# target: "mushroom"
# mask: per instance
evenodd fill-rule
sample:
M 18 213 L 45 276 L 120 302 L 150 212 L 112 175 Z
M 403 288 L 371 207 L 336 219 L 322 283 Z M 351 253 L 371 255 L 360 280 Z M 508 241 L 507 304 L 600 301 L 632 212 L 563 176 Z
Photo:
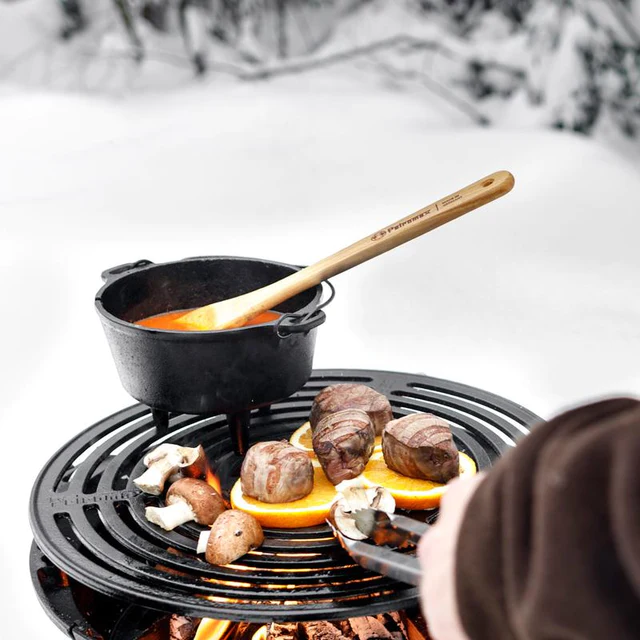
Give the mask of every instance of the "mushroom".
M 339 501 L 336 501 L 333 505 L 331 509 L 329 518 L 336 528 L 344 535 L 348 538 L 355 540 L 363 540 L 368 537 L 358 529 L 351 511 L 348 511 L 345 505 Z
M 260 523 L 251 515 L 242 511 L 232 509 L 225 512 L 219 516 L 213 525 L 208 539 L 205 556 L 208 563 L 219 565 L 226 565 L 241 557 L 251 550 L 260 546 L 264 540 L 264 534 Z
M 327 478 L 336 486 L 342 481 L 355 478 L 361 474 L 370 458 L 374 448 L 374 429 L 371 421 L 367 413 L 360 409 L 348 409 L 331 414 L 326 415 L 313 432 L 312 445 L 314 450 Z
M 373 425 L 376 435 L 380 435 L 384 427 L 393 417 L 391 406 L 387 398 L 383 395 L 366 385 L 351 383 L 330 385 L 318 393 L 313 402 L 309 417 L 309 421 L 313 432 L 319 424 L 327 415 L 347 409 L 360 409 L 367 412 Z
M 431 414 L 411 414 L 390 422 L 385 427 L 382 438 L 382 447 L 385 463 L 391 469 L 405 476 L 441 483 L 445 483 L 459 475 L 459 454 L 454 442 L 450 426 L 446 421 Z
M 358 510 L 370 508 L 392 513 L 395 511 L 395 500 L 389 491 L 383 487 L 375 486 L 366 488 L 359 479 L 341 482 L 337 487 L 338 497 L 332 506 L 329 517 L 336 528 L 347 537 L 356 540 L 363 540 L 368 537 L 357 528 L 353 514 Z
M 269 441 L 255 444 L 247 452 L 241 468 L 241 485 L 243 493 L 260 501 L 270 503 L 279 503 L 290 502 L 301 499 L 309 494 L 313 488 L 313 480 L 314 476 L 313 465 L 307 453 L 298 449 L 286 441 Z
M 168 506 L 162 507 L 147 507 L 145 513 L 146 519 L 166 530 L 171 530 L 181 524 L 191 521 L 206 525 L 211 525 L 225 509 L 225 504 L 221 496 L 206 481 L 190 478 L 182 478 L 174 483 L 167 492 L 166 501 Z
M 211 533 L 211 529 L 207 529 L 200 532 L 197 544 L 196 551 L 197 554 L 202 554 L 206 552 L 208 541 Z
M 196 448 L 181 447 L 181 450 L 185 453 L 186 464 L 180 468 L 182 476 L 192 478 L 204 478 L 209 467 L 206 455 L 203 446 L 199 444 Z
M 175 444 L 163 443 L 144 457 L 143 464 L 148 468 L 144 473 L 133 481 L 143 492 L 155 495 L 160 495 L 168 478 L 180 470 L 189 477 L 201 477 L 205 472 L 207 463 L 203 447 L 200 445 L 194 448 L 180 446 Z
M 169 620 L 169 640 L 193 640 L 195 636 L 201 620 L 200 618 L 194 618 L 177 614 L 172 614 Z

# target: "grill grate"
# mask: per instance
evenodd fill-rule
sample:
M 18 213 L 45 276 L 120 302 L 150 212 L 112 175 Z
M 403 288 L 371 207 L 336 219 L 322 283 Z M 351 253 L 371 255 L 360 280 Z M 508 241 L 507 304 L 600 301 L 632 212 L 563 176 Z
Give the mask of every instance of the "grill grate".
M 191 523 L 166 533 L 145 520 L 144 507 L 159 503 L 157 498 L 141 494 L 130 481 L 144 470 L 141 460 L 146 451 L 165 440 L 191 446 L 201 442 L 226 495 L 239 475 L 241 458 L 234 454 L 225 416 L 172 415 L 168 432 L 156 430 L 149 408 L 136 404 L 96 423 L 61 448 L 41 471 L 33 490 L 30 516 L 36 544 L 52 563 L 83 585 L 132 604 L 195 616 L 250 622 L 341 619 L 406 608 L 417 603 L 417 589 L 361 569 L 336 543 L 327 526 L 293 530 L 266 529 L 264 546 L 226 567 L 211 566 L 194 554 L 201 526 Z M 480 468 L 487 468 L 540 418 L 521 406 L 494 395 L 463 385 L 419 375 L 353 370 L 317 370 L 302 390 L 285 400 L 251 414 L 250 442 L 286 438 L 308 418 L 314 396 L 327 385 L 344 382 L 363 382 L 389 397 L 396 418 L 412 412 L 431 412 L 450 421 L 458 449 L 472 456 Z M 421 515 L 434 520 L 434 512 Z

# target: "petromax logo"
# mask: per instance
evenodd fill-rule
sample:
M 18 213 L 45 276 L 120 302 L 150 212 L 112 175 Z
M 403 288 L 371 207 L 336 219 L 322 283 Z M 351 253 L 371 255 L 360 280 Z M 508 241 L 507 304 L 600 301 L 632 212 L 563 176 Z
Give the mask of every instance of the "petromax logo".
M 387 231 L 385 230 L 381 230 L 373 235 L 371 238 L 372 241 L 376 241 L 382 239 L 387 233 Z
M 408 218 L 377 232 L 371 236 L 371 241 L 377 241 L 383 239 L 387 234 L 401 229 L 423 218 L 431 213 L 432 209 L 430 208 L 418 213 Z
M 55 508 L 64 507 L 68 507 L 74 505 L 82 505 L 95 504 L 107 502 L 115 502 L 127 500 L 132 498 L 138 493 L 135 491 L 127 490 L 109 492 L 92 494 L 74 494 L 67 496 L 63 495 L 59 497 L 49 497 L 50 506 Z

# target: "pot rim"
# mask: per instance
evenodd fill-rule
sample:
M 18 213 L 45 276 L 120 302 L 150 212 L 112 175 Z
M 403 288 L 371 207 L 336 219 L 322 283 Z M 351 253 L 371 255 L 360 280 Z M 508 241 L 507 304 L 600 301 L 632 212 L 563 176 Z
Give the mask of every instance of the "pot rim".
M 266 330 L 275 333 L 274 328 L 279 319 L 257 325 L 252 325 L 230 329 L 201 331 L 181 331 L 161 329 L 138 325 L 124 320 L 107 311 L 101 298 L 107 289 L 124 278 L 136 273 L 160 267 L 193 261 L 224 260 L 239 260 L 263 263 L 290 268 L 296 271 L 301 270 L 304 266 L 274 261 L 255 257 L 237 256 L 197 256 L 159 263 L 155 263 L 148 260 L 140 260 L 126 265 L 122 265 L 103 272 L 105 282 L 95 295 L 94 302 L 97 311 L 101 318 L 123 331 L 137 333 L 144 332 L 150 337 L 185 340 L 216 336 L 220 338 L 240 337 L 244 332 Z M 302 314 L 311 314 L 319 308 L 323 293 L 323 283 L 315 286 L 316 291 L 312 301 L 295 312 Z M 115 272 L 116 268 L 122 271 Z

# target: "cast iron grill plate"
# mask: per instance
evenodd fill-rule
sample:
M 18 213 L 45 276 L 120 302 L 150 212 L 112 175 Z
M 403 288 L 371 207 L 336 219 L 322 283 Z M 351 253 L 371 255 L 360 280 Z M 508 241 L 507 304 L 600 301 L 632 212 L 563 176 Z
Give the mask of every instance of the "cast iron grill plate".
M 250 622 L 332 620 L 403 609 L 417 604 L 417 589 L 359 568 L 337 544 L 326 525 L 303 529 L 266 529 L 263 547 L 226 566 L 211 566 L 195 553 L 197 538 L 203 527 L 192 523 L 167 533 L 144 519 L 144 507 L 161 503 L 162 499 L 142 494 L 131 481 L 143 472 L 142 457 L 163 440 L 187 446 L 202 444 L 227 496 L 240 471 L 241 459 L 233 453 L 225 416 L 172 415 L 168 431 L 157 431 L 148 408 L 138 403 L 96 423 L 62 447 L 49 461 L 36 480 L 32 495 L 30 517 L 35 541 L 42 553 L 57 567 L 83 585 L 132 604 L 194 616 Z M 414 412 L 431 412 L 449 421 L 458 448 L 472 457 L 480 469 L 487 468 L 540 418 L 516 403 L 471 387 L 421 375 L 359 370 L 316 370 L 301 391 L 265 410 L 254 411 L 251 418 L 250 442 L 286 438 L 307 419 L 314 396 L 326 385 L 359 381 L 388 396 L 396 418 Z M 433 512 L 421 516 L 434 519 Z

